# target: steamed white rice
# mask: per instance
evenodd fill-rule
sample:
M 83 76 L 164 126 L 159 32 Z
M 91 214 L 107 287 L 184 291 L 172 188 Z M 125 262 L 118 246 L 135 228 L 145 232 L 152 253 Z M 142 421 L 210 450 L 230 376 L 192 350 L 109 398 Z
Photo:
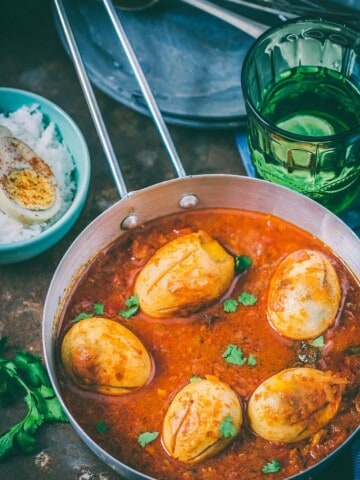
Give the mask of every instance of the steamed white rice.
M 54 217 L 44 223 L 25 225 L 9 216 L 0 209 L 0 244 L 7 244 L 26 240 L 39 234 L 57 221 L 70 206 L 74 197 L 76 190 L 76 184 L 73 178 L 75 169 L 74 162 L 68 150 L 59 137 L 54 123 L 45 126 L 43 120 L 43 115 L 36 103 L 30 107 L 24 106 L 17 110 L 11 113 L 7 116 L 0 114 L 0 124 L 10 129 L 14 137 L 18 138 L 30 146 L 52 169 L 61 192 L 61 205 L 60 209 Z

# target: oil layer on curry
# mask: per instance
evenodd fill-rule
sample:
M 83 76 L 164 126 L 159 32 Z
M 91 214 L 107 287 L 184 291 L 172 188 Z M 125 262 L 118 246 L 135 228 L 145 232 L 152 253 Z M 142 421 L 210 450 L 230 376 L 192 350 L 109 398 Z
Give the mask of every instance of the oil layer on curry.
M 77 422 L 101 447 L 130 467 L 159 479 L 216 480 L 220 478 L 258 480 L 276 472 L 276 478 L 285 478 L 308 468 L 329 454 L 357 428 L 360 418 L 359 381 L 360 327 L 357 314 L 360 310 L 360 289 L 358 283 L 338 257 L 313 236 L 275 217 L 254 212 L 214 209 L 169 216 L 122 236 L 118 242 L 99 254 L 73 288 L 61 317 L 58 335 L 58 369 L 65 401 Z

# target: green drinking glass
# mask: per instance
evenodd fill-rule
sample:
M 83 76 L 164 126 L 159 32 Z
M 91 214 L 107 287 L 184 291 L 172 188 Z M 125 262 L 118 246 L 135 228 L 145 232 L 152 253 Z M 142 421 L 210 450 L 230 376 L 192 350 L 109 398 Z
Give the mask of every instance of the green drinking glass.
M 343 211 L 358 197 L 360 190 L 360 33 L 345 25 L 319 18 L 297 18 L 270 29 L 257 39 L 248 52 L 243 64 L 241 80 L 248 120 L 248 141 L 252 160 L 259 176 L 263 179 L 289 187 L 317 201 L 336 213 Z

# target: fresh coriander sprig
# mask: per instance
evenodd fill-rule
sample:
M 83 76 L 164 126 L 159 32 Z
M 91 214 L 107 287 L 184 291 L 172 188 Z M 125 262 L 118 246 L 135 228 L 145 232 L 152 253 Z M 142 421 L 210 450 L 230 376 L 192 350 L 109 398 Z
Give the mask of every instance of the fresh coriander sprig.
M 257 300 L 257 296 L 248 292 L 243 292 L 237 297 L 238 302 L 245 306 L 251 306 L 256 304 Z
M 93 314 L 82 312 L 76 316 L 73 320 L 73 323 L 76 323 L 82 320 L 93 317 Z
M 93 305 L 93 311 L 95 315 L 103 315 L 104 313 L 104 305 L 101 303 L 97 303 Z
M 119 312 L 118 314 L 123 317 L 127 319 L 131 318 L 134 315 L 138 312 L 140 306 L 139 299 L 138 295 L 136 294 L 127 299 L 125 302 L 125 305 L 127 308 Z
M 138 437 L 138 443 L 143 447 L 144 447 L 155 440 L 158 437 L 159 433 L 160 432 L 143 432 L 145 433 L 141 433 Z
M 67 422 L 68 420 L 52 388 L 45 368 L 42 364 L 41 357 L 22 351 L 17 352 L 13 359 L 8 359 L 2 356 L 7 342 L 6 338 L 0 338 L 0 406 L 5 407 L 21 397 L 27 406 L 27 412 L 24 418 L 19 422 L 0 435 L 0 461 L 18 451 L 31 454 L 35 451 L 36 443 L 35 433 L 44 422 Z
M 243 291 L 237 298 L 238 299 L 233 299 L 229 298 L 224 301 L 223 306 L 224 311 L 228 313 L 232 313 L 236 312 L 239 306 L 239 304 L 241 304 L 245 306 L 251 306 L 256 304 L 257 302 L 257 296 L 248 292 Z
M 245 358 L 242 349 L 238 346 L 233 344 L 229 344 L 223 353 L 222 356 L 225 360 L 228 363 L 239 366 L 242 366 L 246 364 L 250 366 L 256 366 L 257 362 L 256 357 L 252 354 Z
M 325 344 L 324 336 L 322 335 L 310 341 L 309 342 L 310 345 L 317 348 L 322 348 L 326 345 Z
M 281 471 L 282 468 L 280 463 L 278 460 L 274 459 L 265 464 L 262 469 L 262 472 L 266 474 L 272 473 L 276 473 L 280 471 Z
M 222 356 L 226 361 L 228 363 L 241 366 L 245 364 L 247 360 L 243 355 L 243 352 L 241 348 L 233 344 L 229 344 L 226 349 L 222 355 Z
M 235 273 L 238 275 L 246 270 L 251 266 L 253 262 L 251 258 L 245 255 L 241 255 L 239 256 L 235 256 Z
M 93 317 L 95 315 L 103 315 L 105 310 L 104 305 L 101 303 L 95 303 L 92 308 L 92 313 L 82 312 L 77 315 L 73 320 L 73 323 L 75 323 L 85 319 Z
M 105 421 L 101 420 L 96 423 L 95 428 L 97 432 L 103 434 L 108 432 L 108 427 Z
M 236 300 L 228 298 L 228 299 L 225 300 L 223 306 L 224 311 L 228 313 L 232 313 L 236 311 L 238 307 L 238 303 Z
M 233 418 L 229 415 L 230 416 L 226 416 L 220 425 L 220 431 L 221 435 L 223 438 L 227 438 L 236 436 L 237 432 L 237 430 L 233 422 Z

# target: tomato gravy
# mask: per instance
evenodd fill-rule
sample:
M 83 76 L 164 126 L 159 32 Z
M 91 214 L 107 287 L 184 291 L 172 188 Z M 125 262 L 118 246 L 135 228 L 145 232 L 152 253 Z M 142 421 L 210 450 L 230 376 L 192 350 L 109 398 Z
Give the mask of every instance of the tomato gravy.
M 314 236 L 274 216 L 240 210 L 208 209 L 167 216 L 125 234 L 104 251 L 100 252 L 72 288 L 59 323 L 57 368 L 64 400 L 75 419 L 91 438 L 114 457 L 138 471 L 160 480 L 242 480 L 259 480 L 267 477 L 280 479 L 289 477 L 308 468 L 331 453 L 359 426 L 360 346 L 360 288 L 355 278 L 338 257 Z M 128 320 L 119 315 L 127 300 L 132 295 L 135 277 L 157 249 L 175 237 L 201 229 L 206 231 L 234 256 L 245 255 L 252 259 L 252 266 L 237 276 L 226 294 L 212 305 L 186 318 L 155 319 L 138 312 Z M 92 312 L 93 304 L 103 304 L 105 317 L 114 319 L 133 331 L 145 345 L 153 359 L 154 367 L 152 378 L 146 386 L 134 392 L 118 397 L 89 392 L 78 388 L 66 375 L 61 365 L 59 350 L 61 339 L 73 320 L 82 312 Z M 283 369 L 297 366 L 307 366 L 334 372 L 347 378 L 348 382 L 339 411 L 330 424 L 309 439 L 295 444 L 276 444 L 256 436 L 250 429 L 246 419 L 246 406 L 250 395 L 263 380 Z M 323 346 L 317 347 L 305 341 L 295 341 L 284 338 L 273 329 L 268 320 L 266 311 L 269 282 L 280 260 L 289 253 L 302 248 L 317 250 L 325 254 L 335 268 L 341 283 L 342 299 L 340 310 L 335 322 L 323 335 Z M 194 376 L 203 377 L 208 374 L 215 375 L 235 391 L 241 402 L 245 419 L 240 432 L 231 445 L 214 457 L 192 466 L 176 461 L 167 454 L 161 443 L 162 422 L 168 407 L 177 392 Z M 246 355 L 256 357 L 256 364 L 235 365 L 225 361 L 223 354 L 229 344 L 238 345 Z M 256 296 L 256 304 L 241 305 L 233 312 L 224 311 L 224 300 L 237 297 L 244 291 Z M 269 476 L 262 472 L 263 466 L 275 459 L 281 464 L 281 472 Z M 159 437 L 142 447 L 137 440 L 143 432 L 159 432 Z

